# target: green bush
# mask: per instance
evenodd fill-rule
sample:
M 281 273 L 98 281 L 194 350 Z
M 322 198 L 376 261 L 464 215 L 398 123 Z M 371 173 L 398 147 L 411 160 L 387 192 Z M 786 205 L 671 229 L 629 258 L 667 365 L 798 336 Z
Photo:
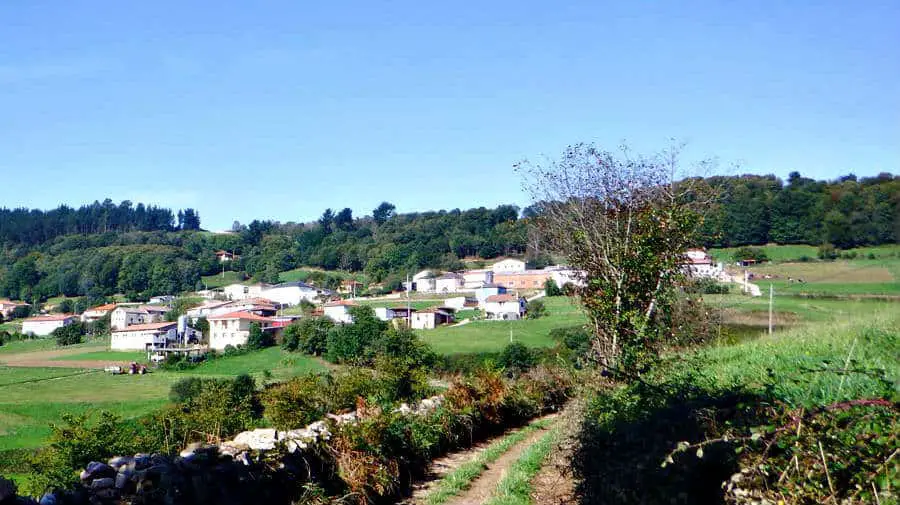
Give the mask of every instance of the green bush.
M 264 331 L 259 324 L 254 322 L 250 324 L 248 338 L 246 347 L 251 350 L 260 350 L 275 345 L 275 340 L 272 333 Z
M 507 345 L 500 354 L 497 364 L 505 369 L 508 375 L 515 377 L 529 370 L 537 364 L 537 356 L 532 350 L 523 344 L 518 342 L 514 342 Z
M 735 250 L 732 257 L 735 262 L 752 261 L 759 263 L 765 262 L 769 260 L 764 248 L 744 246 Z
M 823 243 L 818 247 L 817 255 L 819 259 L 829 261 L 834 260 L 838 258 L 839 252 L 832 243 Z
M 556 281 L 552 278 L 548 278 L 544 284 L 544 289 L 545 295 L 549 297 L 554 296 L 559 296 L 563 295 L 563 291 L 561 287 L 557 285 Z
M 85 325 L 79 321 L 54 329 L 51 335 L 55 338 L 58 346 L 67 346 L 82 343 L 85 332 Z
M 328 332 L 334 327 L 334 323 L 331 319 L 323 317 L 305 317 L 289 325 L 285 330 L 282 345 L 282 349 L 292 352 L 298 351 L 317 356 L 322 355 L 327 349 Z
M 545 305 L 543 301 L 539 299 L 531 301 L 527 303 L 526 308 L 526 317 L 529 319 L 537 319 L 546 316 L 548 313 Z

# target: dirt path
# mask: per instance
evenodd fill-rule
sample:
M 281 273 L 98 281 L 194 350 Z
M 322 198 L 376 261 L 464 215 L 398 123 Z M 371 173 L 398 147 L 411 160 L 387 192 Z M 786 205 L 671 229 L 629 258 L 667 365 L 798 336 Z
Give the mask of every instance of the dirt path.
M 523 451 L 545 435 L 549 427 L 545 427 L 536 430 L 525 439 L 512 447 L 495 461 L 487 465 L 487 469 L 475 480 L 471 483 L 470 487 L 459 495 L 449 499 L 444 505 L 479 505 L 488 500 L 493 493 L 499 481 L 504 477 L 509 466 L 519 459 Z M 430 480 L 417 486 L 411 497 L 401 503 L 407 505 L 422 505 L 426 503 L 428 494 L 436 489 L 441 478 L 447 475 L 463 464 L 469 462 L 475 458 L 494 442 L 515 431 L 511 431 L 492 439 L 487 440 L 466 450 L 451 454 L 433 461 L 430 470 Z M 553 420 L 559 414 L 551 414 L 540 419 Z
M 77 349 L 62 349 L 39 351 L 26 352 L 14 354 L 0 355 L 0 364 L 11 367 L 38 367 L 73 368 L 102 369 L 111 364 L 127 364 L 127 360 L 118 361 L 110 360 L 61 360 L 55 359 L 70 355 L 82 354 L 90 351 L 83 348 Z

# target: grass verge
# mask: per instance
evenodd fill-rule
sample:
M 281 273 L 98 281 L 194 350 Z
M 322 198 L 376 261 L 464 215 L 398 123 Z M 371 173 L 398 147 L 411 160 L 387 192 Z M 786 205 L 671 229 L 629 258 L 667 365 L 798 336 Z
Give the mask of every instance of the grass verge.
M 440 505 L 468 488 L 474 480 L 480 476 L 487 468 L 488 464 L 495 461 L 512 447 L 526 439 L 529 434 L 539 429 L 545 428 L 550 422 L 549 420 L 539 420 L 533 422 L 521 429 L 505 436 L 492 444 L 472 460 L 462 465 L 442 479 L 438 484 L 437 488 L 428 495 L 427 500 L 428 505 Z
M 493 497 L 487 501 L 487 505 L 526 505 L 531 503 L 532 481 L 542 467 L 559 435 L 559 428 L 555 428 L 540 439 L 537 443 L 528 448 L 522 455 L 510 468 L 507 474 L 499 483 Z

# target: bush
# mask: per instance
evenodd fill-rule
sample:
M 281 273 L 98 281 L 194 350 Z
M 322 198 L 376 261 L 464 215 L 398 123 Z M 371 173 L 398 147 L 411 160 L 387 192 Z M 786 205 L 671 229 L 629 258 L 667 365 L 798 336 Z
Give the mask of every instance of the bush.
M 328 333 L 334 327 L 334 323 L 331 319 L 322 317 L 306 317 L 289 325 L 285 330 L 282 345 L 282 349 L 292 352 L 298 351 L 317 356 L 322 355 L 327 349 Z
M 546 316 L 548 313 L 545 305 L 542 300 L 538 299 L 531 301 L 527 303 L 526 308 L 526 317 L 529 319 L 537 319 Z
M 753 261 L 760 263 L 768 261 L 767 255 L 764 249 L 756 247 L 751 247 L 746 246 L 738 248 L 732 255 L 734 262 Z
M 685 284 L 685 291 L 689 293 L 698 294 L 728 294 L 731 288 L 726 284 L 720 283 L 713 279 L 707 278 L 696 278 Z
M 57 346 L 67 346 L 82 343 L 85 330 L 84 324 L 80 322 L 76 322 L 54 329 L 51 334 L 56 340 Z
M 21 305 L 14 308 L 10 314 L 10 319 L 21 319 L 29 317 L 32 315 L 33 311 L 32 307 L 29 305 Z
M 247 348 L 251 350 L 260 350 L 275 345 L 275 340 L 273 334 L 270 332 L 265 332 L 258 323 L 255 322 L 250 325 L 247 343 Z
M 573 351 L 578 356 L 585 357 L 589 354 L 591 347 L 592 335 L 584 326 L 573 326 L 572 327 L 554 328 L 549 333 L 550 338 L 558 342 L 568 349 Z
M 509 376 L 516 377 L 532 368 L 537 362 L 537 358 L 534 352 L 523 344 L 517 342 L 508 344 L 499 355 L 498 365 L 504 368 Z
M 546 296 L 559 296 L 563 295 L 563 290 L 557 284 L 554 279 L 548 278 L 544 284 L 544 291 Z
M 829 243 L 824 243 L 819 246 L 817 253 L 818 259 L 830 261 L 838 258 L 838 252 L 834 245 Z

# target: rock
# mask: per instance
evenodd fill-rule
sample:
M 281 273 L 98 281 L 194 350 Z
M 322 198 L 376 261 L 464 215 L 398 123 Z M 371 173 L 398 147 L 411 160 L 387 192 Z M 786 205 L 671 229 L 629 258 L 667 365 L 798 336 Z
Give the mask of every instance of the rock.
M 240 433 L 234 438 L 233 442 L 237 444 L 246 444 L 250 449 L 257 450 L 271 450 L 275 448 L 278 442 L 277 431 L 274 429 L 255 429 L 257 430 L 247 431 Z
M 48 493 L 43 495 L 38 503 L 41 505 L 58 505 L 59 501 L 56 495 L 51 493 Z
M 185 458 L 193 455 L 197 449 L 201 448 L 201 444 L 197 443 L 193 443 L 188 445 L 188 447 L 184 449 L 179 453 L 180 457 Z
M 94 461 L 89 463 L 81 474 L 81 480 L 86 481 L 99 478 L 108 477 L 115 477 L 116 472 L 112 467 L 104 463 Z
M 130 481 L 131 475 L 123 473 L 119 473 L 115 479 L 115 488 L 119 489 L 123 489 L 127 486 Z
M 99 478 L 93 480 L 90 487 L 93 490 L 111 488 L 115 486 L 115 479 L 107 477 Z
M 4 502 L 8 499 L 15 498 L 17 490 L 15 483 L 10 480 L 0 478 L 0 503 Z
M 117 470 L 121 467 L 132 464 L 136 458 L 125 456 L 119 456 L 112 458 L 108 461 L 109 466 L 110 466 Z
M 401 403 L 401 405 L 395 409 L 394 410 L 395 413 L 407 414 L 411 413 L 411 409 L 407 403 Z

